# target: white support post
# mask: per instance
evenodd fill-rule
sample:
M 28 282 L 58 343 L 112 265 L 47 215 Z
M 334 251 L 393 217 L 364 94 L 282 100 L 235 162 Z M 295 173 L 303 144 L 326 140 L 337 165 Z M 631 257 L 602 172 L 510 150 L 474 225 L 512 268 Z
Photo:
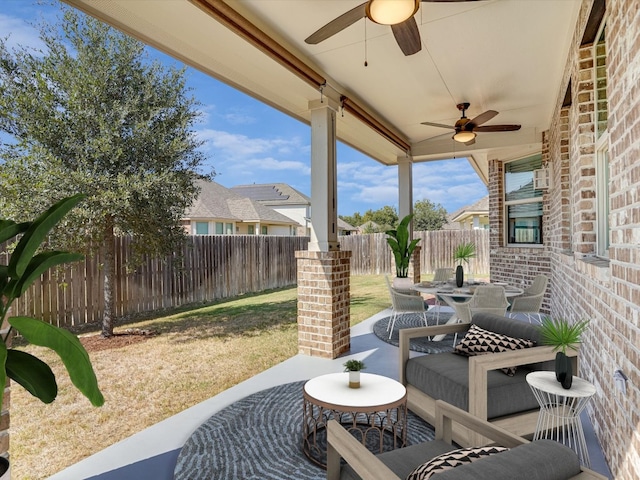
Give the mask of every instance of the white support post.
M 412 170 L 413 160 L 411 156 L 403 156 L 397 158 L 398 168 L 398 179 L 399 201 L 399 218 L 400 220 L 413 212 L 413 189 Z M 413 235 L 413 221 L 410 224 L 410 235 Z
M 335 251 L 339 250 L 337 230 L 337 184 L 336 139 L 336 113 L 339 104 L 327 97 L 322 100 L 309 102 L 309 108 L 311 112 L 311 198 L 312 202 L 311 217 L 311 235 L 310 242 L 308 247 L 309 251 Z

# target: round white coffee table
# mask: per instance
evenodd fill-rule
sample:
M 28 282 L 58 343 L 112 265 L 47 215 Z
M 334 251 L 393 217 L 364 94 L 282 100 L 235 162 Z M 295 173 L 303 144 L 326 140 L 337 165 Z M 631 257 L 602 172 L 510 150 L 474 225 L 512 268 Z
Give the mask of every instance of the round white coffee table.
M 326 469 L 327 444 L 326 439 L 326 424 L 331 419 L 337 420 L 353 435 L 371 450 L 381 452 L 406 446 L 407 399 L 406 388 L 400 383 L 394 380 L 380 375 L 361 373 L 360 388 L 349 388 L 348 372 L 323 375 L 310 380 L 303 386 L 303 450 L 306 456 L 315 463 Z
M 596 392 L 595 386 L 583 379 L 573 376 L 571 389 L 564 389 L 556 379 L 554 371 L 537 371 L 527 374 L 526 379 L 540 406 L 540 411 L 533 440 L 545 438 L 553 439 L 566 445 L 575 450 L 583 465 L 590 467 L 590 461 L 580 417 L 580 413 L 584 410 L 589 400 Z

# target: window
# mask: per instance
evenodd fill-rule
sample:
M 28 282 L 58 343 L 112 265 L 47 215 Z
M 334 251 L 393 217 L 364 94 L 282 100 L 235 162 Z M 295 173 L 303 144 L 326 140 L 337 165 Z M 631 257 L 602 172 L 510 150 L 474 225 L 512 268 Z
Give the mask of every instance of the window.
M 610 230 L 609 221 L 610 206 L 609 187 L 608 120 L 607 82 L 606 69 L 607 61 L 605 35 L 606 28 L 604 23 L 594 47 L 594 63 L 596 84 L 595 89 L 596 143 L 596 221 L 596 254 L 605 257 L 609 257 Z
M 267 235 L 268 228 L 266 227 L 268 226 L 262 226 L 261 229 L 261 234 L 263 235 Z
M 196 222 L 195 225 L 195 231 L 196 235 L 208 235 L 209 233 L 209 226 L 208 222 Z
M 225 227 L 226 234 L 234 234 L 233 223 L 227 223 L 226 222 Z
M 251 235 L 255 234 L 255 229 L 254 225 L 248 225 L 248 234 Z
M 224 234 L 224 224 L 221 222 L 216 222 L 215 225 L 215 233 L 218 234 Z
M 534 170 L 542 168 L 542 158 L 541 153 L 533 156 L 510 162 L 505 164 L 504 182 L 505 194 L 505 205 L 507 236 L 508 244 L 543 244 L 542 232 L 543 210 L 542 191 L 534 189 Z

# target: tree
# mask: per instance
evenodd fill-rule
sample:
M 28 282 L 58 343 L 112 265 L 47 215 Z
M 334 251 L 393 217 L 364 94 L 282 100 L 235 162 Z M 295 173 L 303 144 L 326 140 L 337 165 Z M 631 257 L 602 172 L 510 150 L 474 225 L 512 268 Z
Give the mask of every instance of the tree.
M 447 212 L 441 204 L 435 204 L 427 199 L 416 201 L 414 208 L 414 230 L 418 231 L 429 230 L 440 230 L 443 225 L 447 223 Z
M 390 229 L 397 225 L 399 220 L 397 212 L 395 208 L 391 206 L 385 206 L 375 211 L 371 210 L 372 209 L 366 211 L 363 217 L 363 222 L 372 221 L 380 226 L 380 231 L 385 231 Z
M 339 217 L 347 223 L 355 227 L 362 225 L 364 221 L 361 214 L 359 212 L 355 212 L 354 214 L 350 216 L 340 215 Z
M 196 103 L 185 86 L 184 69 L 166 68 L 147 58 L 143 44 L 91 18 L 64 7 L 62 21 L 55 25 L 40 24 L 40 37 L 46 46 L 45 52 L 33 52 L 24 47 L 9 50 L 5 41 L 0 39 L 0 130 L 13 136 L 15 142 L 0 146 L 0 212 L 17 220 L 31 217 L 45 205 L 79 192 L 88 197 L 62 221 L 51 240 L 56 247 L 91 253 L 103 248 L 105 311 L 101 335 L 112 336 L 115 318 L 114 299 L 114 240 L 116 235 L 129 235 L 133 238 L 134 261 L 146 254 L 170 254 L 186 235 L 179 222 L 186 208 L 191 205 L 198 193 L 195 181 L 204 158 L 192 129 L 197 118 Z

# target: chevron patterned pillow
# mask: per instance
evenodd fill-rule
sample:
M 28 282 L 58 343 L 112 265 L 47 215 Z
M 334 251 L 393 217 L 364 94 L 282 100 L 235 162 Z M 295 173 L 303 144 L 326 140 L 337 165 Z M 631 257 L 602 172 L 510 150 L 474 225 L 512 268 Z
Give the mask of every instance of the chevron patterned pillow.
M 433 475 L 442 471 L 452 469 L 463 464 L 470 463 L 481 458 L 509 450 L 508 448 L 497 446 L 486 446 L 484 447 L 472 447 L 455 450 L 442 454 L 419 466 L 407 476 L 407 480 L 425 480 L 429 478 Z
M 472 324 L 461 342 L 455 347 L 454 352 L 462 355 L 469 356 L 481 355 L 491 353 L 495 353 L 532 347 L 536 344 L 530 340 L 512 337 L 483 329 L 474 324 Z M 516 367 L 502 368 L 502 371 L 509 376 L 515 375 Z

